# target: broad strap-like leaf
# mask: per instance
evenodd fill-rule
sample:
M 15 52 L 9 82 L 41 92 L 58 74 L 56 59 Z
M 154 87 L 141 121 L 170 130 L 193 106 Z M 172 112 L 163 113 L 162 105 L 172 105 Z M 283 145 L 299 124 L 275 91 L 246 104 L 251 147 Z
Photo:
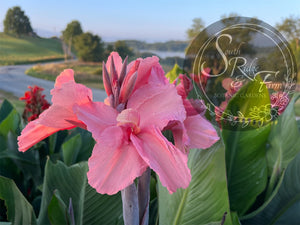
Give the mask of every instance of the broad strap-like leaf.
M 31 205 L 30 204 L 19 190 L 13 180 L 0 176 L 0 199 L 4 200 L 6 205 L 7 209 L 8 220 L 12 222 L 13 225 L 23 225 L 25 224 L 32 225 L 36 224 L 36 219 L 35 214 Z
M 76 225 L 89 224 L 89 225 L 106 224 L 116 224 L 122 214 L 122 207 L 121 198 L 119 194 L 111 196 L 98 194 L 87 182 L 87 177 L 86 175 L 88 167 L 86 162 L 75 164 L 70 167 L 68 167 L 63 163 L 59 161 L 57 163 L 53 163 L 48 159 L 45 169 L 45 175 L 43 187 L 43 194 L 38 224 L 43 225 L 51 224 L 48 218 L 48 207 L 53 195 L 54 190 L 58 190 L 60 194 L 59 196 L 66 206 L 68 206 L 71 198 L 74 215 Z
M 291 100 L 288 106 L 284 112 L 273 125 L 270 133 L 269 140 L 270 147 L 267 151 L 267 160 L 268 164 L 269 174 L 270 175 L 274 172 L 278 174 L 278 178 L 284 169 L 286 169 L 291 160 L 295 157 L 300 150 L 300 132 L 298 128 L 295 116 L 294 107 L 295 102 L 300 96 L 300 94 L 296 94 Z
M 258 195 L 262 193 L 266 187 L 267 183 L 267 174 L 266 145 L 270 130 L 270 121 L 268 121 L 270 114 L 270 101 L 268 91 L 266 87 L 259 76 L 256 76 L 256 80 L 245 85 L 237 92 L 229 102 L 225 112 L 234 116 L 239 116 L 239 122 L 235 123 L 232 121 L 224 120 L 222 124 L 223 129 L 222 134 L 226 149 L 226 164 L 228 183 L 228 187 L 231 210 L 237 212 L 239 216 L 247 212 L 247 211 L 255 201 Z M 258 117 L 253 125 L 253 116 L 257 110 L 258 116 L 262 114 L 265 118 Z M 248 119 L 250 119 L 250 123 L 247 124 Z
M 180 189 L 171 195 L 159 182 L 158 188 L 159 212 L 159 220 L 160 224 L 177 225 L 193 225 L 220 224 L 225 213 L 227 213 L 225 224 L 232 224 L 230 212 L 226 178 L 225 159 L 224 146 L 220 141 L 209 149 L 205 150 L 199 150 L 195 149 L 190 151 L 188 165 L 191 170 L 192 178 L 190 185 L 187 189 Z
M 51 225 L 58 225 L 71 224 L 68 212 L 68 208 L 60 197 L 58 191 L 54 191 L 54 193 L 48 207 L 48 217 L 51 223 Z
M 80 150 L 82 144 L 81 137 L 80 133 L 79 133 L 66 141 L 62 144 L 62 149 L 63 157 L 65 164 L 69 166 L 75 163 L 76 161 L 77 156 Z
M 11 130 L 15 134 L 19 126 L 20 121 L 20 117 L 18 113 L 15 108 L 11 105 L 11 103 L 6 100 L 4 100 L 0 109 L 0 134 L 6 137 Z
M 300 164 L 300 153 L 298 153 L 296 157 L 291 161 L 286 170 L 283 178 L 279 184 L 280 186 L 276 194 L 272 196 L 272 200 L 265 206 L 263 210 L 258 210 L 260 212 L 254 216 L 249 218 L 250 214 L 246 219 L 242 220 L 242 225 L 272 225 L 274 224 L 279 225 L 283 224 L 292 225 L 298 225 L 300 220 Z
M 265 147 L 270 128 L 269 125 L 255 130 L 241 131 L 222 130 L 222 134 L 226 147 L 226 162 L 228 183 L 228 187 L 231 209 L 232 211 L 237 211 L 240 216 L 245 213 L 255 201 L 257 196 L 265 189 L 267 182 L 267 164 L 265 154 Z

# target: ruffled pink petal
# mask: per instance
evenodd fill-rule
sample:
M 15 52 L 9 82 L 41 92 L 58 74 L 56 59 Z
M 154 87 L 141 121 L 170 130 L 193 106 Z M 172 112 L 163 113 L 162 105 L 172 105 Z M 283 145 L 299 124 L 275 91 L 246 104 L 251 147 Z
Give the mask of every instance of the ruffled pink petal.
M 186 75 L 180 74 L 178 78 L 180 81 L 180 82 L 176 87 L 178 94 L 184 99 L 186 99 L 188 95 L 193 88 L 193 85 L 191 81 Z
M 64 83 L 58 88 L 56 86 L 55 88 L 51 90 L 52 98 L 52 103 L 57 105 L 61 105 L 67 107 L 71 109 L 73 107 L 74 103 L 81 104 L 88 102 L 93 99 L 92 98 L 92 90 L 83 85 L 71 81 Z
M 178 95 L 174 85 L 170 84 L 164 85 L 159 84 L 155 85 L 150 84 L 146 84 L 133 93 L 128 101 L 127 108 L 132 108 L 140 113 L 140 128 L 151 126 L 155 126 L 160 128 L 161 130 L 167 125 L 169 121 L 173 120 L 184 121 L 186 113 L 183 105 L 181 97 Z
M 38 123 L 38 119 L 28 123 L 28 124 L 22 131 L 20 136 L 18 137 L 18 141 L 19 151 L 24 152 L 37 143 L 41 141 L 47 137 L 60 130 L 60 129 L 49 127 L 44 126 Z
M 183 152 L 185 153 L 189 153 L 187 152 L 188 150 L 187 148 L 190 144 L 190 140 L 189 138 L 186 130 L 183 123 L 181 122 L 177 122 L 177 120 L 171 128 L 170 128 L 172 132 L 174 140 L 174 142 L 175 146 Z
M 55 83 L 55 87 L 60 88 L 63 83 L 66 83 L 70 81 L 75 82 L 74 79 L 74 71 L 71 69 L 65 69 L 56 79 Z
M 159 62 L 159 58 L 155 56 L 151 57 L 149 57 L 144 59 L 140 59 L 140 58 L 130 63 L 127 68 L 128 73 L 127 76 L 131 76 L 136 70 L 137 72 L 137 77 L 135 85 L 133 92 L 139 88 L 143 85 L 148 83 L 149 82 L 149 78 L 151 74 L 152 70 L 153 67 L 158 66 Z
M 138 152 L 143 159 L 158 175 L 163 186 L 167 187 L 170 193 L 174 192 L 179 188 L 187 188 L 190 182 L 191 178 L 190 170 L 187 165 L 188 160 L 187 155 L 183 153 L 169 142 L 167 140 L 161 133 L 158 129 L 150 129 L 144 130 L 137 135 L 131 135 L 131 140 L 133 144 L 136 148 Z
M 148 82 L 149 77 L 151 74 L 151 70 L 155 65 L 159 64 L 159 58 L 155 56 L 151 57 L 146 58 L 140 62 L 138 69 L 138 75 L 135 86 L 135 90 L 137 89 Z
M 119 75 L 121 71 L 122 67 L 122 59 L 117 52 L 111 52 L 111 54 L 110 54 L 106 63 L 106 67 L 109 73 L 111 74 L 110 67 L 111 69 L 111 63 L 112 57 L 113 57 L 115 68 L 118 74 Z
M 75 123 L 79 124 L 82 123 L 73 112 L 73 106 L 76 104 L 80 105 L 91 101 L 92 95 L 91 90 L 83 85 L 75 83 L 74 81 L 69 81 L 65 83 L 59 83 L 59 87 L 55 87 L 51 92 L 53 96 L 52 99 L 53 105 L 47 110 L 43 112 L 40 116 L 40 121 L 39 123 L 45 126 L 50 127 L 56 128 L 65 129 L 71 126 Z M 74 121 L 74 123 L 70 123 L 70 121 Z
M 80 105 L 76 105 L 73 107 L 74 111 L 80 121 L 81 120 L 85 125 L 86 123 L 87 128 L 93 135 L 96 141 L 101 141 L 100 137 L 103 130 L 110 126 L 113 126 L 117 124 L 116 117 L 117 119 L 118 112 L 113 108 L 104 104 L 105 103 L 99 102 L 88 102 L 88 103 Z
M 184 125 L 188 135 L 190 142 L 189 148 L 199 148 L 204 149 L 208 148 L 213 145 L 213 144 L 219 140 L 219 138 L 216 131 L 209 121 L 206 120 L 206 119 L 199 115 L 196 115 L 187 117 L 184 123 Z
M 152 67 L 150 77 L 149 75 L 148 83 L 152 83 L 151 82 L 158 84 L 156 83 L 167 84 L 169 83 L 169 80 L 166 78 L 165 73 L 163 69 L 159 63 L 156 64 Z
M 123 189 L 134 182 L 134 178 L 141 176 L 148 166 L 138 154 L 132 143 L 126 141 L 123 137 L 123 132 L 121 128 L 116 126 L 106 128 L 99 138 L 101 140 L 95 146 L 92 155 L 88 161 L 89 170 L 87 174 L 89 184 L 96 189 L 96 191 L 102 194 L 107 194 L 112 195 Z
M 203 116 L 205 116 L 204 115 L 206 111 L 206 107 L 203 100 L 195 99 L 183 99 L 183 103 L 188 117 L 189 116 L 190 116 L 199 114 Z

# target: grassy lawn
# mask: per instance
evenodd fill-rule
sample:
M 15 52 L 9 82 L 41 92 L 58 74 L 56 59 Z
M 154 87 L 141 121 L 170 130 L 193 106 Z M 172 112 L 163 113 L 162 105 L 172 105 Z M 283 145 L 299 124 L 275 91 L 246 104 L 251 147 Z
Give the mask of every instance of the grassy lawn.
M 100 63 L 93 63 L 73 62 L 68 62 L 66 63 L 52 64 L 38 65 L 34 66 L 26 71 L 26 74 L 35 77 L 48 80 L 55 81 L 56 77 L 65 69 L 73 69 L 75 73 L 75 78 L 76 82 L 81 83 L 91 88 L 94 88 L 103 89 L 102 74 L 102 64 Z
M 32 37 L 27 37 L 17 38 L 13 36 L 7 35 L 3 33 L 0 33 L 0 65 L 24 64 L 50 61 L 63 59 L 64 55 L 61 44 L 60 40 L 56 39 L 52 39 Z

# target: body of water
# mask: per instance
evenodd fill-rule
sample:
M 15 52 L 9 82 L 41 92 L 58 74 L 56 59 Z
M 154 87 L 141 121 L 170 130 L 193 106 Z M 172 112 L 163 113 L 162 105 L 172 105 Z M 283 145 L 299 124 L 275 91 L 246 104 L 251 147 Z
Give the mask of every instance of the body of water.
M 166 51 L 150 50 L 139 50 L 139 52 L 149 52 L 154 54 L 160 57 L 161 58 L 174 57 L 178 57 L 185 58 L 185 54 L 184 52 L 180 52 Z

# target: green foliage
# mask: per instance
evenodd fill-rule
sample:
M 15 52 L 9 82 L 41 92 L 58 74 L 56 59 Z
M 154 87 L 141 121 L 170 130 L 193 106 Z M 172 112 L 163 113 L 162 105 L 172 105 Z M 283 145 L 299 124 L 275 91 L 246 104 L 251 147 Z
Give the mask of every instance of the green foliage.
M 123 60 L 126 56 L 130 57 L 134 55 L 134 53 L 132 49 L 127 45 L 125 41 L 123 41 L 119 40 L 114 43 L 114 50 L 118 52 L 122 59 L 123 57 Z
M 270 102 L 268 91 L 265 85 L 261 86 L 261 80 L 258 75 L 255 81 L 249 83 L 240 89 L 240 90 L 229 102 L 225 112 L 230 115 L 243 117 L 237 124 L 224 120 L 222 124 L 223 127 L 222 134 L 226 148 L 226 164 L 228 184 L 230 203 L 231 210 L 236 211 L 240 215 L 245 214 L 260 194 L 265 190 L 267 183 L 267 163 L 265 155 L 266 153 L 266 144 L 270 130 L 270 124 L 256 127 L 253 123 L 245 124 L 243 122 L 243 118 L 246 122 L 250 116 L 251 118 L 251 110 L 255 108 L 255 107 L 260 108 L 260 106 L 268 106 Z M 258 92 L 260 93 L 259 97 L 254 97 Z M 261 121 L 265 122 L 264 117 Z
M 90 224 L 88 225 L 96 224 L 115 224 L 121 216 L 122 212 L 122 207 L 120 194 L 111 196 L 98 194 L 87 182 L 86 174 L 88 170 L 87 163 L 74 164 L 70 167 L 68 167 L 63 163 L 59 161 L 55 164 L 48 159 L 45 170 L 45 178 L 43 188 L 43 195 L 41 207 L 41 211 L 39 217 L 39 224 L 45 225 L 50 223 L 48 219 L 49 213 L 48 205 L 52 201 L 53 191 L 58 190 L 60 201 L 60 208 L 63 202 L 69 209 L 71 204 L 74 215 L 75 224 Z M 72 218 L 70 211 L 68 216 Z
M 51 200 L 48 207 L 48 214 L 50 222 L 53 225 L 58 224 L 56 225 L 65 224 L 71 224 L 71 220 L 69 215 L 68 210 L 65 204 L 61 198 L 60 199 L 59 192 L 56 190 L 55 190 Z
M 241 130 L 241 131 L 260 127 L 270 123 L 271 119 L 271 110 L 270 99 L 268 90 L 266 86 L 259 75 L 254 78 L 255 79 L 244 86 L 231 98 L 225 111 L 224 117 L 226 117 L 224 122 L 229 121 L 231 123 L 223 123 L 223 127 L 227 129 L 237 130 Z M 233 120 L 234 117 L 238 117 L 239 122 L 235 123 Z
M 85 61 L 98 62 L 103 60 L 104 49 L 103 47 L 104 45 L 99 36 L 95 35 L 91 33 L 87 32 L 77 36 L 76 37 L 74 41 L 74 46 L 78 56 L 80 60 Z
M 242 221 L 242 225 L 250 225 L 254 224 L 261 225 L 259 224 L 268 225 L 272 225 L 274 224 L 279 225 L 284 224 L 295 225 L 299 224 L 300 217 L 299 213 L 300 207 L 300 165 L 300 154 L 298 153 L 296 157 L 289 163 L 286 170 L 283 175 L 283 179 L 279 180 L 279 188 L 276 189 L 274 194 L 271 196 L 271 200 L 267 201 L 262 207 L 255 212 L 246 217 Z M 292 141 L 296 141 L 295 139 Z
M 267 195 L 271 195 L 272 192 L 275 185 L 278 181 L 281 176 L 282 172 L 286 169 L 288 165 L 294 158 L 298 154 L 300 150 L 299 145 L 300 147 L 300 133 L 296 122 L 294 109 L 294 105 L 296 101 L 300 95 L 296 94 L 290 102 L 290 103 L 284 112 L 277 121 L 273 124 L 271 132 L 269 138 L 269 148 L 267 152 L 268 172 L 271 177 Z
M 295 39 L 299 40 L 300 32 L 300 19 L 299 17 L 291 16 L 290 17 L 283 19 L 281 23 L 276 24 L 276 28 L 285 35 L 286 38 L 290 41 L 295 40 Z
M 15 7 L 8 9 L 3 24 L 4 22 L 4 33 L 9 34 L 13 34 L 18 36 L 23 35 L 27 35 L 33 32 L 33 30 L 31 26 L 29 18 L 25 15 L 24 10 L 23 12 L 19 6 L 15 6 Z
M 192 178 L 190 185 L 187 189 L 180 189 L 171 195 L 166 188 L 159 184 L 159 191 L 158 195 L 159 203 L 159 218 L 160 224 L 179 225 L 179 224 L 192 225 L 197 224 L 197 225 L 220 224 L 225 213 L 227 213 L 225 223 L 223 224 L 240 224 L 238 223 L 233 223 L 230 212 L 226 176 L 226 171 L 224 146 L 222 142 L 220 141 L 209 149 L 203 150 L 195 149 L 190 152 L 188 165 L 191 170 Z
M 12 223 L 16 225 L 31 224 L 33 225 L 36 224 L 36 220 L 34 212 L 31 205 L 30 205 L 26 199 L 19 190 L 13 180 L 0 176 L 0 199 L 6 200 L 5 201 L 8 211 L 7 216 L 8 214 L 8 220 L 12 222 Z
M 178 66 L 178 64 L 175 64 L 171 71 L 170 71 L 165 75 L 168 79 L 169 77 L 170 82 L 173 83 L 179 75 L 180 74 L 185 74 L 185 71 Z
M 64 42 L 69 43 L 67 44 L 71 43 L 69 42 L 74 43 L 75 37 L 83 33 L 80 22 L 76 20 L 74 20 L 70 22 L 62 33 L 63 38 Z

